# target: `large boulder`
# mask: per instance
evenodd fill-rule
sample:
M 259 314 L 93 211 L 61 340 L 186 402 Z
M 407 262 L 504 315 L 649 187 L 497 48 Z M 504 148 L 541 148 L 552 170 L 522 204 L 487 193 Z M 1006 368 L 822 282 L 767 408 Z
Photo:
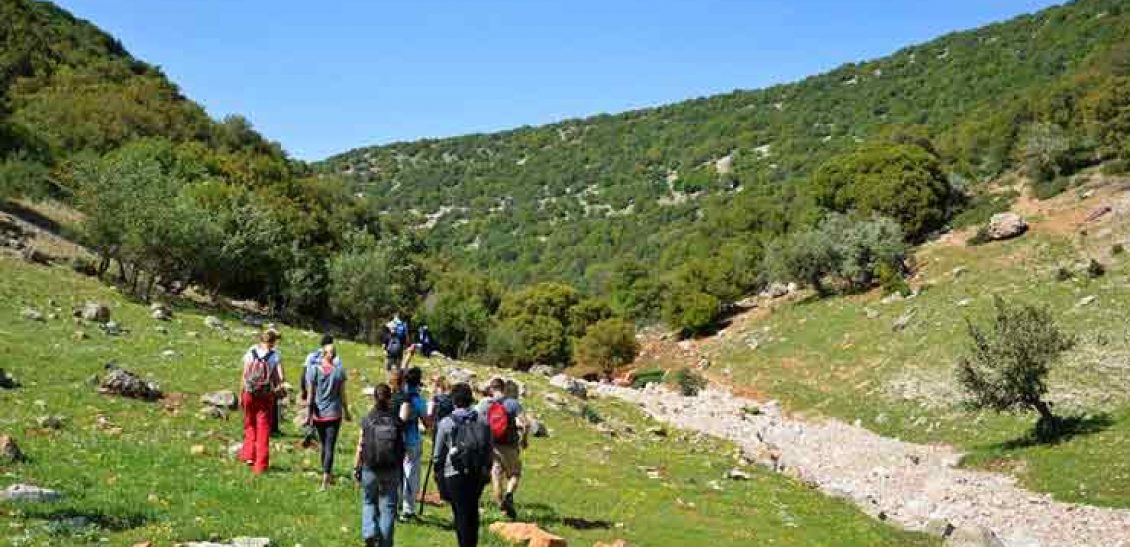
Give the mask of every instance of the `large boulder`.
M 163 395 L 158 385 L 154 382 L 144 380 L 139 376 L 131 372 L 108 364 L 109 373 L 101 381 L 99 387 L 99 393 L 114 395 L 151 401 L 160 399 Z
M 45 322 L 45 317 L 43 313 L 33 308 L 24 308 L 21 312 L 21 317 L 26 320 L 40 322 Z
M 59 493 L 53 490 L 25 484 L 14 484 L 5 489 L 0 492 L 0 501 L 39 502 L 55 501 L 63 498 Z
M 550 380 L 551 385 L 562 389 L 574 396 L 583 399 L 587 399 L 587 389 L 584 383 L 565 374 L 559 374 L 552 377 Z
M 83 307 L 81 311 L 81 316 L 83 320 L 101 323 L 105 323 L 109 321 L 111 316 L 110 308 L 105 304 L 97 302 L 87 302 Z
M 1025 221 L 1020 215 L 1010 212 L 1004 212 L 993 215 L 990 220 L 987 230 L 987 235 L 990 240 L 1002 240 L 1016 237 L 1025 233 L 1028 227 Z
M 473 386 L 476 375 L 474 371 L 465 368 L 453 367 L 448 369 L 446 374 L 449 382 L 451 384 L 465 383 Z
M 542 422 L 536 419 L 529 418 L 527 427 L 530 436 L 537 437 L 548 437 L 548 430 Z
M 202 404 L 214 407 L 229 409 L 236 409 L 238 402 L 235 393 L 230 390 L 222 390 L 203 394 L 200 399 Z

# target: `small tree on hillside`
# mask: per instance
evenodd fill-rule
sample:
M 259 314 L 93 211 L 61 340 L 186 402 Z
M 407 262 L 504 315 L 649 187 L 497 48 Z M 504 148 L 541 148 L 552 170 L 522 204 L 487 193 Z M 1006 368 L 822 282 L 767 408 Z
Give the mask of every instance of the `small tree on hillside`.
M 1062 353 L 1073 346 L 1073 338 L 1061 331 L 1047 308 L 1024 304 L 1011 306 L 998 296 L 994 301 L 995 313 L 992 323 L 986 329 L 968 322 L 968 328 L 971 344 L 968 354 L 959 361 L 957 373 L 960 384 L 970 394 L 972 406 L 1000 411 L 1019 409 L 1035 410 L 1040 416 L 1036 428 L 1037 438 L 1046 438 L 1055 431 L 1057 420 L 1044 397 L 1047 391 L 1046 379 L 1051 366 Z
M 574 347 L 574 359 L 578 366 L 608 375 L 613 373 L 619 368 L 632 362 L 639 351 L 639 347 L 634 326 L 625 320 L 617 318 L 611 318 L 600 321 L 589 327 L 586 333 Z

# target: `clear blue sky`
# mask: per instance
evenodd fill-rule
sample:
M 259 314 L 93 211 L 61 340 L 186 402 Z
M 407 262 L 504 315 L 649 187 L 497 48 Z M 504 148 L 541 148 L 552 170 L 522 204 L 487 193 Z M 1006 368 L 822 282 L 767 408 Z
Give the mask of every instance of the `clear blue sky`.
M 849 62 L 874 58 L 951 31 L 970 28 L 1052 5 L 1052 0 L 389 0 L 329 0 L 321 2 L 282 0 L 59 0 L 61 5 L 117 36 L 134 55 L 158 66 L 215 117 L 237 112 L 248 117 L 259 130 L 299 158 L 313 160 L 357 146 L 509 128 L 604 112 L 616 112 L 739 89 L 751 89 L 796 79 Z

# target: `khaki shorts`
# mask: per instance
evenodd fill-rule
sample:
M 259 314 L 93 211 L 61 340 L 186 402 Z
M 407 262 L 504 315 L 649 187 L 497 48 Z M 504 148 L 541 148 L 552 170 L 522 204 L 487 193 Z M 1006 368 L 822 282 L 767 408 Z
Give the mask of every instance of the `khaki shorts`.
M 497 477 L 501 476 L 507 478 L 516 477 L 520 477 L 522 473 L 522 466 L 520 458 L 520 450 L 518 446 L 500 445 L 495 445 L 492 450 L 492 476 Z

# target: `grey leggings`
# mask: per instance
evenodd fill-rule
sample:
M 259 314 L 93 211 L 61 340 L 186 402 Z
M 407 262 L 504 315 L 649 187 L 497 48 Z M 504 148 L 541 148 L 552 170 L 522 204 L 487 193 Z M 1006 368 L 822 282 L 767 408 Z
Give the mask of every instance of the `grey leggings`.
M 341 419 L 329 421 L 315 421 L 314 424 L 318 437 L 322 447 L 322 468 L 324 474 L 332 474 L 334 462 L 334 455 L 337 439 L 341 424 Z

